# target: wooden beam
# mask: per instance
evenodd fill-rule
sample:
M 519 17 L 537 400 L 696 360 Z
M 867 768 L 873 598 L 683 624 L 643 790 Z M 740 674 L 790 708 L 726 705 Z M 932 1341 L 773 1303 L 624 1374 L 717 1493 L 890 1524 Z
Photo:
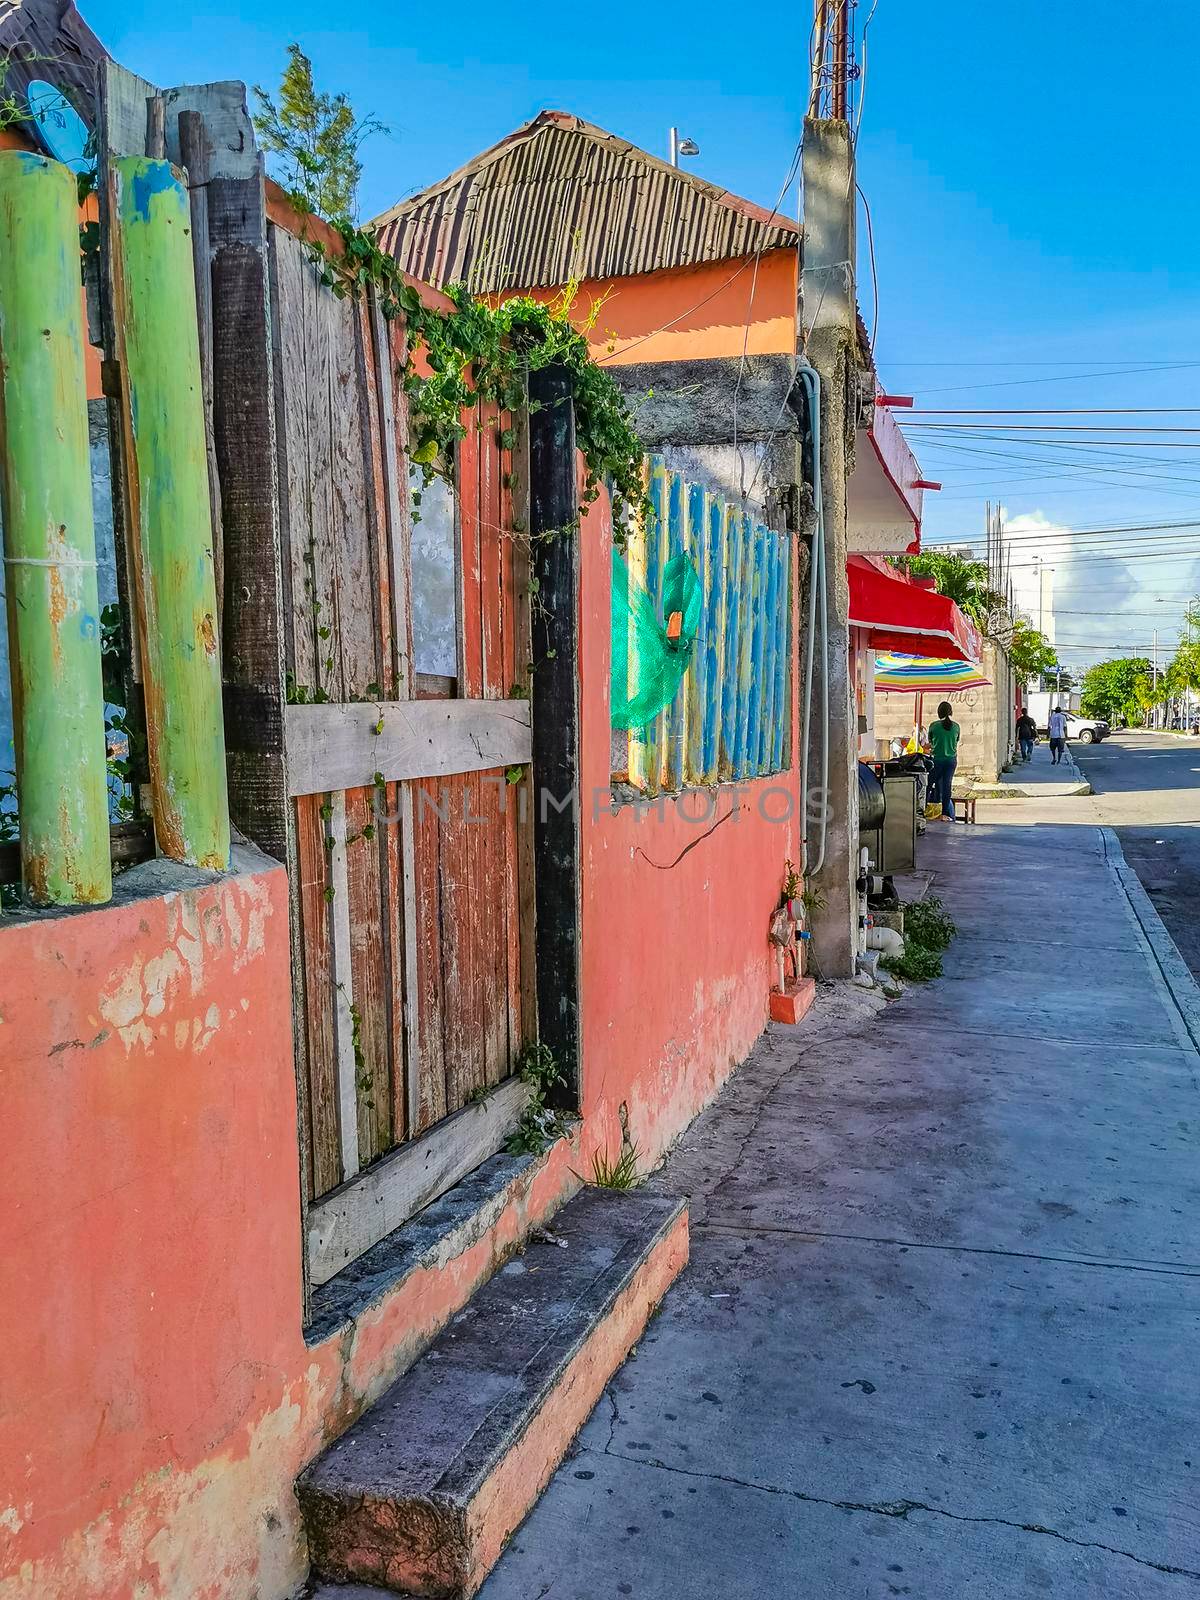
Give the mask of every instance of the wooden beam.
M 494 769 L 528 762 L 532 755 L 529 703 L 518 700 L 418 700 L 287 706 L 285 721 L 289 792 L 292 796 L 371 785 L 377 772 L 387 782 Z
M 530 374 L 530 526 L 533 568 L 541 601 L 533 620 L 532 714 L 539 1040 L 553 1051 L 567 1078 L 563 1101 L 578 1105 L 580 1090 L 580 809 L 578 644 L 579 640 L 579 514 L 573 396 L 570 376 L 562 366 L 550 366 Z
M 468 1105 L 413 1142 L 400 1147 L 349 1182 L 309 1206 L 307 1216 L 308 1267 L 312 1284 L 321 1285 L 504 1147 L 523 1111 L 529 1088 L 518 1078 L 509 1078 L 479 1102 Z
M 335 991 L 334 1008 L 340 1150 L 343 1183 L 359 1171 L 359 1149 L 357 1085 L 356 1019 L 352 978 L 352 957 L 349 883 L 346 856 L 346 807 L 344 791 L 330 795 L 330 883 L 332 922 L 332 962 Z

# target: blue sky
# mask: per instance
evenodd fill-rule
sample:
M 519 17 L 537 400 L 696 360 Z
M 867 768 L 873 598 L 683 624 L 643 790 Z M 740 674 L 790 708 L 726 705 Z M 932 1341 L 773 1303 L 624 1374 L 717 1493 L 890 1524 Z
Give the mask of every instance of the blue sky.
M 877 354 L 887 387 L 934 406 L 1200 405 L 1200 210 L 1193 201 L 1193 101 L 1165 62 L 1195 59 L 1200 48 L 1200 12 L 1167 0 L 1154 31 L 1131 29 L 1127 5 L 994 0 L 988 5 L 879 0 L 869 27 L 859 170 L 874 228 L 880 295 Z M 331 8 L 306 0 L 172 9 L 144 0 L 82 0 L 85 16 L 119 60 L 160 84 L 228 77 L 275 83 L 291 38 L 312 56 L 320 79 L 390 125 L 364 149 L 363 216 L 436 179 L 546 106 L 572 110 L 662 154 L 671 122 L 701 145 L 691 169 L 768 205 L 774 202 L 801 127 L 807 7 L 768 2 L 734 11 L 699 0 L 666 8 L 615 0 L 598 11 L 540 4 L 419 12 L 399 5 L 346 7 L 344 31 L 330 28 Z M 911 429 L 925 468 L 946 490 L 929 498 L 929 537 L 976 534 L 987 496 L 1000 500 L 1025 529 L 1083 529 L 1200 516 L 1200 450 L 1140 450 L 1132 462 L 1044 444 L 935 436 Z M 1065 660 L 1122 652 L 1104 647 L 1147 644 L 1155 620 L 1173 640 L 1183 599 L 1200 587 L 1200 530 L 1175 541 L 1169 561 L 1143 559 L 1153 535 L 1130 534 L 1129 563 L 1079 559 L 1086 539 L 1047 535 Z M 984 452 L 1072 459 L 1073 468 L 999 459 Z M 863 230 L 860 299 L 872 320 Z M 1160 420 L 1190 426 L 1200 414 Z

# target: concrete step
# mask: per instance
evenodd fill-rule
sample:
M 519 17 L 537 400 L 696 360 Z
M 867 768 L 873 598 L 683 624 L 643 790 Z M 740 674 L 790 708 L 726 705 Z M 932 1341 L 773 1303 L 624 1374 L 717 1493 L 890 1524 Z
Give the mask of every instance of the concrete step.
M 306 1470 L 296 1484 L 316 1576 L 335 1584 L 367 1584 L 408 1595 L 458 1600 L 474 1594 L 531 1507 L 615 1371 L 638 1339 L 651 1313 L 688 1258 L 687 1212 L 682 1201 L 643 1193 L 586 1189 L 557 1214 L 552 1228 L 494 1276 L 378 1403 Z

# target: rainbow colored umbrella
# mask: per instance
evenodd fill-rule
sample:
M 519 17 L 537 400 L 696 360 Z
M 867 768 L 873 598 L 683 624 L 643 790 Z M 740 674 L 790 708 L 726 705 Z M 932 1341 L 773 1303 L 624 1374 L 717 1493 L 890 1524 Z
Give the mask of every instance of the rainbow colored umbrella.
M 876 656 L 874 683 L 875 689 L 882 692 L 933 693 L 963 690 L 987 685 L 992 681 L 981 675 L 975 664 L 968 661 L 878 652 Z

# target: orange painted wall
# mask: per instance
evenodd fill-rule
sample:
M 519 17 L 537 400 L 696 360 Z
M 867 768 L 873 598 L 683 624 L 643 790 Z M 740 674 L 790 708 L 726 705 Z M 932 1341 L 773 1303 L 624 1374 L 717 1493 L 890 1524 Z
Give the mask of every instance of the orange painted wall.
M 755 271 L 753 257 L 598 282 L 590 279 L 580 284 L 572 309 L 572 321 L 581 326 L 596 316 L 588 337 L 596 357 L 614 364 L 742 355 L 744 341 L 747 354 L 794 353 L 795 347 L 797 251 L 777 249 L 762 256 Z M 540 289 L 527 291 L 542 301 L 553 301 L 556 291 Z

